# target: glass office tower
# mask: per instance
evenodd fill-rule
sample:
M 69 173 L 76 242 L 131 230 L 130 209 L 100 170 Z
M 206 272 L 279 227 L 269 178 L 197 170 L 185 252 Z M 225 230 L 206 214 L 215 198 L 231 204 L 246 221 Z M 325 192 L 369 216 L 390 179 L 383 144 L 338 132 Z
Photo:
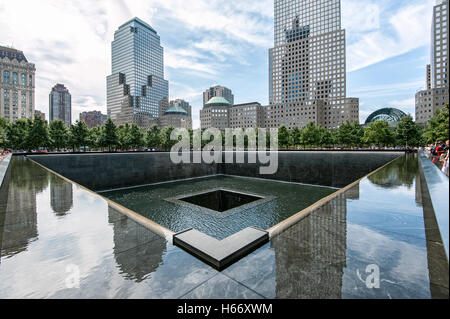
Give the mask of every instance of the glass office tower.
M 352 121 L 359 120 L 359 100 L 355 98 L 346 98 L 346 69 L 345 30 L 341 29 L 341 7 L 340 0 L 274 0 L 275 20 L 274 48 L 269 50 L 269 104 L 266 108 L 266 127 L 279 127 L 283 125 L 289 128 L 298 127 L 304 127 L 309 122 L 329 128 L 337 128 L 347 120 Z
M 112 45 L 112 74 L 107 79 L 107 100 L 108 116 L 118 124 L 129 123 L 135 123 L 142 127 L 153 125 L 168 107 L 168 81 L 164 80 L 163 49 L 160 44 L 160 38 L 152 27 L 137 17 L 120 26 L 115 33 Z

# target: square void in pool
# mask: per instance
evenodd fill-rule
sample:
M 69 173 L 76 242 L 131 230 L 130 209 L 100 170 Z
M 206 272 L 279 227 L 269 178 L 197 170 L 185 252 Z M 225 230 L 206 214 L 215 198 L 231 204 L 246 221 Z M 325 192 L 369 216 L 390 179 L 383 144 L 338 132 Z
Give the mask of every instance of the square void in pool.
M 254 227 L 266 230 L 308 207 L 323 198 L 337 191 L 336 188 L 313 186 L 252 178 L 219 175 L 205 178 L 194 179 L 106 192 L 102 192 L 102 195 L 123 206 L 177 233 L 192 228 L 217 239 L 221 240 L 249 227 Z
M 260 197 L 242 193 L 225 190 L 220 189 L 192 196 L 181 198 L 178 200 L 209 209 L 219 212 L 224 212 L 244 205 L 249 204 L 262 199 L 264 197 Z

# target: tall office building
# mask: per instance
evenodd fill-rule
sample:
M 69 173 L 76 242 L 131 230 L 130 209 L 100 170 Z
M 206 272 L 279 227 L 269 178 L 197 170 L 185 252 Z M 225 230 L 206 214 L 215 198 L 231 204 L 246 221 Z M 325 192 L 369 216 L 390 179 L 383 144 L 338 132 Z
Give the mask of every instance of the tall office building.
M 121 26 L 115 33 L 112 45 L 112 74 L 107 77 L 107 105 L 108 115 L 116 124 L 135 123 L 143 128 L 156 123 L 168 108 L 168 81 L 164 80 L 163 49 L 160 44 L 160 37 L 152 27 L 138 18 L 134 18 Z
M 346 121 L 359 121 L 359 98 L 346 98 L 346 55 L 345 30 L 341 29 L 341 9 L 340 0 L 274 0 L 275 16 L 275 36 L 274 41 L 275 47 L 269 50 L 269 104 L 266 108 L 265 127 L 279 127 L 283 125 L 289 128 L 297 127 L 304 127 L 309 122 L 329 128 L 337 128 Z
M 49 120 L 50 122 L 54 120 L 59 119 L 63 120 L 66 126 L 69 127 L 72 123 L 71 95 L 68 89 L 62 84 L 56 84 L 52 89 L 49 95 Z
M 18 50 L 6 47 L 0 46 L 0 116 L 13 121 L 20 119 L 33 119 L 35 111 L 35 73 L 36 69 L 34 63 L 29 63 L 23 52 Z
M 231 105 L 234 105 L 234 95 L 233 95 L 231 90 L 223 86 L 213 86 L 206 90 L 203 94 L 203 103 L 204 107 L 213 97 L 222 97 L 226 99 Z
M 431 44 L 431 64 L 427 66 L 426 89 L 417 92 L 415 98 L 416 118 L 416 122 L 420 124 L 426 124 L 430 119 L 434 117 L 436 110 L 440 109 L 445 105 L 449 103 L 449 84 L 448 47 L 449 33 L 448 29 L 449 13 L 449 0 L 438 0 L 433 9 L 432 25 Z

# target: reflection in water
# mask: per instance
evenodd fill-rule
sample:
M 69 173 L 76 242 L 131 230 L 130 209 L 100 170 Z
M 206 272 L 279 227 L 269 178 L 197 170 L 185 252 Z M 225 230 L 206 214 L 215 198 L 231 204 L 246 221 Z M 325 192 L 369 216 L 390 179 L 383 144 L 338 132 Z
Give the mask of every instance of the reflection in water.
M 61 178 L 56 175 L 51 174 L 50 179 L 50 194 L 51 206 L 53 210 L 57 216 L 64 216 L 73 206 L 73 193 L 72 184 L 67 182 Z
M 39 167 L 33 163 L 31 164 L 29 160 L 23 156 L 18 157 L 14 157 L 11 161 L 10 166 L 10 170 L 14 175 L 11 179 L 11 187 L 20 189 L 25 192 L 28 191 L 33 191 L 37 194 L 43 192 L 48 186 L 48 182 L 50 174 L 45 170 L 41 170 L 36 171 L 29 166 Z M 39 175 L 35 174 L 39 173 Z
M 405 185 L 405 186 L 412 187 L 419 171 L 417 156 L 417 154 L 407 154 L 401 157 L 386 167 L 376 172 L 368 177 L 369 181 L 375 184 L 384 188 L 394 188 Z
M 1 257 L 14 255 L 26 250 L 29 242 L 38 237 L 36 205 L 36 194 L 41 192 L 48 187 L 48 174 L 43 171 L 44 176 L 37 178 L 32 174 L 26 159 L 23 157 L 14 157 L 10 165 L 10 169 L 11 177 L 8 191 L 8 198 L 3 203 L 1 212 L 3 221 L 1 233 Z
M 138 282 L 142 282 L 149 274 L 154 273 L 163 260 L 162 255 L 166 249 L 166 241 L 135 222 L 116 211 L 112 207 L 108 207 L 108 215 L 109 223 L 113 224 L 114 234 L 114 256 L 119 268 L 126 278 Z M 127 252 L 131 247 L 135 247 L 132 250 L 133 255 L 131 259 Z
M 276 259 L 277 284 L 276 291 L 277 298 L 342 298 L 342 280 L 346 263 L 347 241 L 347 210 L 346 199 L 359 199 L 359 184 L 346 193 L 340 195 L 316 210 L 308 217 L 293 226 L 280 236 L 282 243 L 275 249 Z

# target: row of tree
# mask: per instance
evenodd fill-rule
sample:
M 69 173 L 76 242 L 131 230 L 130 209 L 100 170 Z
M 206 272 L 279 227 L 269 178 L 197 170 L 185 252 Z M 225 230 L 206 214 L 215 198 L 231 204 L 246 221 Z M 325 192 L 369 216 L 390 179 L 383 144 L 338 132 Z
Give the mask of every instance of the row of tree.
M 96 127 L 89 129 L 83 121 L 79 121 L 67 128 L 62 120 L 57 120 L 47 123 L 43 118 L 37 117 L 33 120 L 19 119 L 12 123 L 0 117 L 0 147 L 18 150 L 37 150 L 42 147 L 57 151 L 65 149 L 82 150 L 88 148 L 92 150 L 121 150 L 136 149 L 144 147 L 168 150 L 177 142 L 170 139 L 173 127 L 159 129 L 155 124 L 146 131 L 134 124 L 127 124 L 116 126 L 112 120 L 108 119 L 102 127 Z M 360 126 L 358 122 L 347 122 L 343 124 L 336 130 L 328 130 L 311 122 L 302 129 L 295 127 L 289 131 L 284 125 L 278 131 L 278 142 L 280 149 L 341 146 L 339 147 L 386 146 L 421 146 L 440 140 L 448 140 L 449 110 L 448 105 L 438 112 L 424 129 L 415 123 L 410 115 L 403 117 L 395 128 L 391 127 L 386 121 L 377 121 L 372 123 L 367 127 Z M 191 143 L 193 139 L 193 131 L 190 129 Z M 249 139 L 245 137 L 246 147 Z M 208 141 L 202 141 L 203 147 Z

